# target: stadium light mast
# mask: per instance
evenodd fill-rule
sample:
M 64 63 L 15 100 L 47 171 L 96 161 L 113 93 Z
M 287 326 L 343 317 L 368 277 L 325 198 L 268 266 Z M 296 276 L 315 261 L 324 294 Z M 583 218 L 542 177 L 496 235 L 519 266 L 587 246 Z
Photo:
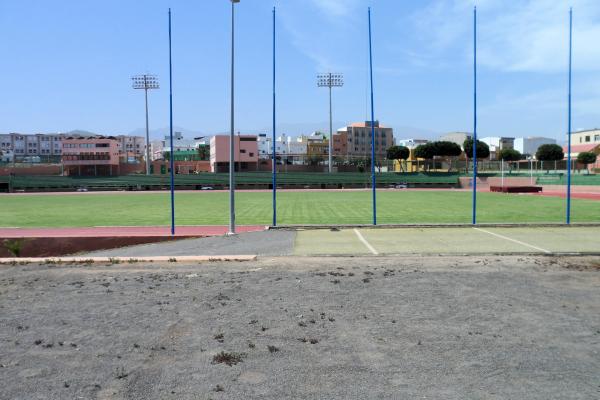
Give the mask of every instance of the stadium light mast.
M 235 4 L 240 2 L 240 0 L 231 0 L 231 84 L 231 109 L 230 120 L 231 124 L 230 129 L 230 146 L 229 169 L 230 220 L 228 235 L 235 235 L 236 226 L 235 225 L 235 180 L 234 176 L 235 172 L 234 153 L 235 136 L 234 129 L 235 128 L 234 121 L 234 76 L 235 68 L 234 70 L 235 53 L 234 38 L 235 18 L 234 20 L 235 12 Z
M 154 75 L 144 74 L 139 75 L 132 76 L 132 85 L 133 89 L 143 89 L 145 93 L 145 101 L 146 135 L 146 175 L 150 175 L 150 152 L 149 129 L 148 102 L 148 90 L 159 89 L 159 85 L 158 78 Z
M 318 87 L 329 87 L 329 139 L 328 154 L 329 152 L 328 161 L 328 169 L 329 173 L 332 173 L 332 133 L 333 129 L 332 122 L 332 87 L 342 87 L 344 83 L 343 78 L 343 74 L 339 73 L 328 73 L 324 74 L 318 74 L 317 79 L 317 83 Z

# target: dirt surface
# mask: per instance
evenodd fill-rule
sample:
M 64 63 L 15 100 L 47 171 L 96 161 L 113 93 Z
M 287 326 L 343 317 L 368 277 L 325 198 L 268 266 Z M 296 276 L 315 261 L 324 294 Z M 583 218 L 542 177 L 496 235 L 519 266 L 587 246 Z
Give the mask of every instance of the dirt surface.
M 479 399 L 600 399 L 600 260 L 588 258 L 514 257 L 449 257 L 263 258 L 254 262 L 156 265 L 124 264 L 102 266 L 20 265 L 0 267 L 0 399 Z

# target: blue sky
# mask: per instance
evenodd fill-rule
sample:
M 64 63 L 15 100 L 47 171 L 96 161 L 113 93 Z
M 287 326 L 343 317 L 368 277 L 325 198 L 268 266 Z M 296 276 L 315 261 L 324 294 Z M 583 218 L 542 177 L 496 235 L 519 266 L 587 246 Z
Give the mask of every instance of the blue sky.
M 173 9 L 174 119 L 177 126 L 209 134 L 226 131 L 229 125 L 229 55 L 230 3 L 226 0 L 160 0 L 46 1 L 23 0 L 0 2 L 1 71 L 0 132 L 50 132 L 80 129 L 109 134 L 128 133 L 144 125 L 143 93 L 131 89 L 130 75 L 147 72 L 157 74 L 163 87 L 150 95 L 152 128 L 168 127 L 168 73 L 167 8 Z M 346 85 L 334 93 L 334 120 L 346 123 L 365 119 L 367 108 L 367 7 L 372 6 L 374 49 L 376 118 L 396 129 L 395 136 L 404 138 L 472 128 L 472 1 L 450 0 L 415 1 L 379 0 L 242 0 L 236 7 L 237 26 L 236 131 L 271 131 L 271 10 L 275 3 L 278 15 L 278 119 L 282 129 L 296 132 L 316 126 L 327 127 L 327 90 L 316 88 L 315 77 L 318 72 L 344 72 Z M 524 0 L 520 1 L 482 0 L 477 2 L 479 23 L 479 131 L 482 136 L 501 135 L 515 136 L 542 135 L 562 139 L 566 129 L 568 8 L 574 6 L 574 129 L 600 127 L 600 3 L 596 0 Z

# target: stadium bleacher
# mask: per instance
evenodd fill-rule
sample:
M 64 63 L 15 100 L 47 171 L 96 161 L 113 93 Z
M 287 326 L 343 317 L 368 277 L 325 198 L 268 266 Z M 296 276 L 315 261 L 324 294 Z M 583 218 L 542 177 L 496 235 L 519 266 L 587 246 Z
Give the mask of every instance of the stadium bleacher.
M 79 177 L 57 176 L 15 176 L 9 181 L 13 191 L 70 191 L 82 188 L 89 190 L 158 190 L 170 188 L 170 179 L 168 175 L 127 175 L 115 177 Z M 371 183 L 371 174 L 359 173 L 278 173 L 277 186 L 284 188 L 351 188 L 368 187 Z M 388 187 L 398 185 L 406 185 L 410 187 L 459 187 L 458 174 L 448 173 L 378 173 L 376 176 L 378 187 Z M 175 186 L 179 189 L 200 189 L 208 187 L 218 189 L 227 187 L 229 182 L 229 175 L 225 173 L 206 173 L 191 175 L 175 175 Z M 241 189 L 261 189 L 270 188 L 272 183 L 272 173 L 255 172 L 257 173 L 236 173 L 236 186 Z M 0 182 L 8 182 L 10 177 L 0 177 Z

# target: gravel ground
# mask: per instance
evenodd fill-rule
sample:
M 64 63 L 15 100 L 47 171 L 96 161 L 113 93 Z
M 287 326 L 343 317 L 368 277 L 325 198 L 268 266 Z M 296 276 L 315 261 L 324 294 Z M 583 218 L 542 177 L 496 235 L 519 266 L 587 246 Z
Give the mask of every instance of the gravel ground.
M 246 263 L 225 263 L 145 265 L 131 264 L 82 266 L 32 265 L 0 266 L 0 399 L 461 399 L 600 399 L 600 260 L 587 258 L 515 257 L 410 257 L 302 258 L 274 257 Z
M 257 232 L 248 232 L 232 236 L 218 236 L 193 239 L 187 239 L 170 242 L 141 245 L 91 252 L 84 255 L 86 256 L 115 257 L 173 256 L 190 255 L 252 255 L 256 254 L 270 256 L 290 255 L 293 251 L 296 232 L 283 230 L 269 230 Z

